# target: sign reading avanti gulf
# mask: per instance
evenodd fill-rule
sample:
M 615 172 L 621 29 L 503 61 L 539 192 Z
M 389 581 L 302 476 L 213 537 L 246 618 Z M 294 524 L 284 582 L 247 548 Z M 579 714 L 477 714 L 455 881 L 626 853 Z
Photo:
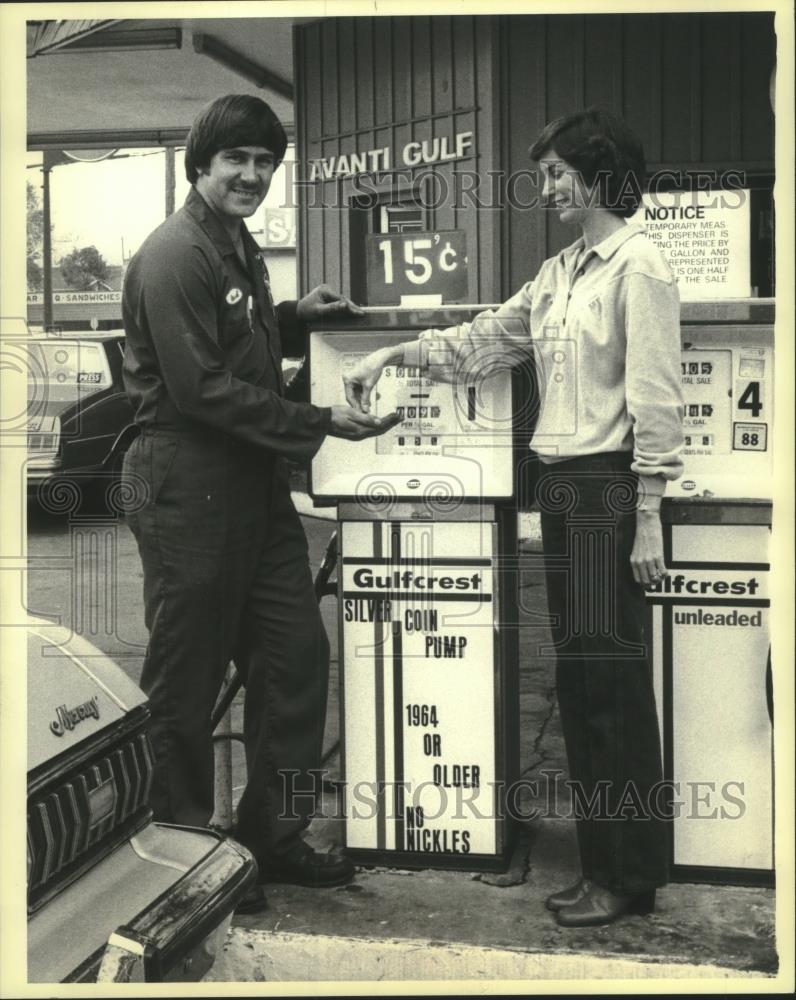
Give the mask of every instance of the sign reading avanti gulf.
M 310 181 L 346 178 L 368 173 L 460 160 L 475 155 L 473 131 L 465 131 L 454 135 L 411 141 L 395 151 L 390 145 L 309 160 Z

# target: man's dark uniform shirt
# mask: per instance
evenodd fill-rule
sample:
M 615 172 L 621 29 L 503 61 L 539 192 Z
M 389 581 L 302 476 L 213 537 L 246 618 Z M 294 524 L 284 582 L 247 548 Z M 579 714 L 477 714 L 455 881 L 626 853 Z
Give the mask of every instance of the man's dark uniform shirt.
M 263 450 L 299 460 L 313 456 L 330 428 L 330 410 L 283 399 L 282 355 L 304 355 L 305 330 L 297 318 L 295 301 L 273 305 L 266 266 L 260 251 L 245 225 L 241 225 L 247 264 L 245 269 L 227 232 L 201 196 L 192 188 L 183 207 L 153 232 L 130 262 L 124 285 L 123 314 L 127 343 L 124 366 L 125 384 L 140 426 L 155 425 L 166 428 L 186 428 L 198 421 Z

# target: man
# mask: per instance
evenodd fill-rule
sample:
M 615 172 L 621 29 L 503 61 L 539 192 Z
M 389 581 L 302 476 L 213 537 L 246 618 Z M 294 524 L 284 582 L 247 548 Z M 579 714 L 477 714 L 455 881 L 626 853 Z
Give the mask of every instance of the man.
M 125 385 L 142 432 L 125 457 L 128 486 L 145 494 L 128 517 L 143 562 L 145 615 L 150 637 L 140 684 L 150 698 L 155 766 L 152 800 L 156 820 L 205 826 L 213 813 L 213 752 L 210 715 L 231 658 L 246 682 L 244 721 L 248 782 L 239 803 L 235 835 L 257 857 L 261 880 L 319 886 L 340 884 L 352 878 L 354 868 L 346 857 L 315 853 L 300 837 L 313 810 L 311 769 L 320 767 L 327 689 L 329 648 L 313 589 L 303 529 L 290 499 L 284 459 L 309 460 L 328 434 L 358 440 L 381 432 L 380 421 L 346 406 L 323 408 L 284 399 L 281 366 L 282 353 L 303 354 L 306 322 L 362 310 L 322 285 L 297 302 L 272 303 L 266 262 L 242 221 L 260 206 L 287 146 L 285 132 L 269 106 L 256 97 L 232 95 L 218 99 L 199 114 L 186 141 L 185 165 L 192 188 L 183 207 L 154 231 L 129 263 L 123 294 L 123 320 L 126 332 Z M 262 890 L 251 906 L 265 905 Z

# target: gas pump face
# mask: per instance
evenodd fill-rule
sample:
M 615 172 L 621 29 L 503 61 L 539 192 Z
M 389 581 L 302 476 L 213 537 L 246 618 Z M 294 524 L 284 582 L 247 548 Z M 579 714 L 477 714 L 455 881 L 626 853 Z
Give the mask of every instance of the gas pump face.
M 764 884 L 773 883 L 773 696 L 768 587 L 771 531 L 774 331 L 769 323 L 683 323 L 682 375 L 685 412 L 684 475 L 668 488 L 662 516 L 668 578 L 651 588 L 648 597 L 653 670 L 663 743 L 664 775 L 679 791 L 683 806 L 672 820 L 671 869 L 674 880 Z M 710 804 L 698 797 L 712 788 Z M 761 303 L 746 308 L 770 308 Z
M 687 497 L 706 496 L 767 498 L 771 496 L 773 400 L 773 328 L 765 326 L 685 326 L 683 330 L 682 377 L 685 408 L 684 475 L 671 487 L 668 495 Z
M 380 491 L 392 500 L 454 500 L 511 498 L 513 492 L 511 378 L 508 370 L 466 385 L 433 381 L 418 370 L 404 366 L 387 366 L 374 393 L 372 412 L 386 419 L 392 429 L 364 443 L 328 438 L 312 462 L 310 490 L 316 499 L 336 501 L 377 495 Z M 373 349 L 412 338 L 411 328 L 398 333 L 388 329 L 351 332 L 318 332 L 311 336 L 311 385 L 313 402 L 323 407 L 340 402 L 342 377 Z

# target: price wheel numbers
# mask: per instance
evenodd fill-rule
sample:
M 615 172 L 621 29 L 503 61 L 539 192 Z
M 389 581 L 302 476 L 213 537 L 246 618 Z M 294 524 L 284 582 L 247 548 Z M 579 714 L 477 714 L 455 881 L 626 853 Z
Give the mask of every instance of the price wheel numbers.
M 763 403 L 761 393 L 760 381 L 750 381 L 743 390 L 738 400 L 737 407 L 738 410 L 748 411 L 749 415 L 755 418 L 759 417 L 763 409 Z
M 440 234 L 433 234 L 432 238 L 417 238 L 403 243 L 403 274 L 408 281 L 416 285 L 423 285 L 430 280 L 434 272 L 434 264 L 440 270 L 446 272 L 454 271 L 458 265 L 458 253 L 449 240 L 442 244 Z M 393 260 L 393 241 L 386 239 L 377 244 L 383 256 L 384 283 L 391 286 L 395 281 L 395 270 L 402 266 Z

